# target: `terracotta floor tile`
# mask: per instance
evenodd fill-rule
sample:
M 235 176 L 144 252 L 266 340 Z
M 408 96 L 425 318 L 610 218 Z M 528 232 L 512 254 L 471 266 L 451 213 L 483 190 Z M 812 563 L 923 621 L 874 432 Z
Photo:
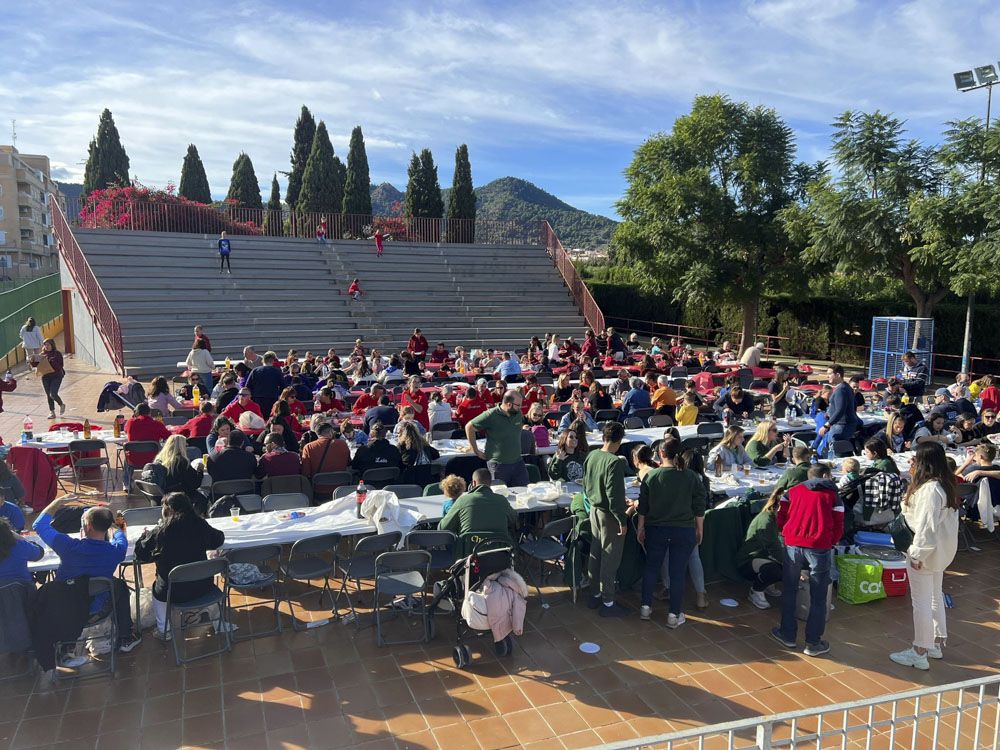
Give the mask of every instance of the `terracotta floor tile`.
M 348 747 L 354 743 L 354 735 L 353 730 L 348 719 L 342 716 L 338 716 L 317 721 L 307 721 L 306 726 L 310 739 L 311 746 L 315 748 L 331 748 Z
M 465 720 L 469 721 L 499 715 L 499 711 L 485 690 L 477 690 L 458 694 L 451 698 Z
M 267 742 L 269 750 L 309 750 L 310 746 L 310 741 L 307 729 L 304 723 L 297 725 L 273 730 L 266 732 Z
M 438 744 L 432 733 L 428 729 L 420 732 L 399 736 L 396 739 L 396 745 L 399 750 L 437 750 Z
M 528 680 L 518 683 L 518 685 L 532 706 L 538 708 L 567 700 L 567 697 L 554 685 L 542 680 Z
M 432 735 L 441 749 L 446 750 L 453 748 L 463 750 L 473 750 L 479 746 L 475 735 L 471 727 L 466 723 L 459 723 L 432 729 Z
M 246 703 L 225 709 L 224 718 L 229 738 L 253 734 L 262 734 L 265 730 L 263 707 L 260 703 Z
M 624 722 L 601 727 L 595 730 L 602 742 L 608 743 L 629 740 L 639 737 L 637 730 L 629 723 Z
M 182 740 L 187 745 L 201 745 L 224 740 L 225 730 L 223 723 L 223 716 L 221 712 L 201 715 L 183 719 Z
M 616 712 L 600 699 L 595 697 L 594 699 L 588 702 L 584 702 L 577 700 L 570 701 L 570 703 L 583 719 L 586 726 L 593 728 L 619 722 L 620 718 Z
M 532 704 L 525 695 L 518 684 L 511 683 L 506 685 L 486 689 L 487 694 L 500 714 L 505 714 L 530 708 Z
M 414 703 L 409 709 L 403 710 L 401 706 L 398 713 L 391 712 L 387 714 L 387 727 L 389 732 L 395 736 L 423 731 L 429 729 L 428 724 Z
M 182 740 L 182 722 L 179 720 L 145 727 L 141 730 L 139 746 L 142 750 L 163 750 L 167 748 L 179 746 Z
M 544 718 L 542 713 L 536 709 L 506 713 L 503 717 L 519 742 L 523 745 L 531 742 L 543 740 L 554 736 L 554 732 Z
M 587 726 L 583 718 L 570 702 L 549 705 L 539 710 L 541 714 L 557 736 L 567 734 L 578 731 Z
M 472 730 L 479 747 L 483 750 L 498 750 L 502 748 L 513 747 L 517 745 L 518 741 L 502 717 L 496 716 L 471 721 L 468 726 Z
M 573 750 L 576 748 L 585 748 L 600 744 L 601 740 L 599 735 L 594 730 L 586 730 L 561 736 L 560 739 L 564 747 L 568 750 Z
M 548 739 L 542 740 L 535 742 L 528 743 L 524 746 L 524 750 L 563 750 L 563 744 L 558 738 L 553 737 Z

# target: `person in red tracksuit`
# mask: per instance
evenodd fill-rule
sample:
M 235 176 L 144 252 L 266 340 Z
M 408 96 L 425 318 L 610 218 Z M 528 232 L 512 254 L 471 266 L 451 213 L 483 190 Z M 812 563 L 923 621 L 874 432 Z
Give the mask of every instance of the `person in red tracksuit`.
M 196 416 L 188 420 L 177 432 L 187 438 L 197 438 L 206 437 L 210 434 L 215 418 L 215 405 L 210 401 L 207 400 L 201 403 L 200 409 L 200 413 Z
M 429 402 L 427 394 L 421 390 L 422 381 L 419 376 L 412 376 L 407 382 L 407 388 L 403 393 L 401 399 L 402 406 L 409 406 L 413 407 L 415 414 L 415 419 L 426 431 L 430 430 L 429 416 L 428 409 Z
M 151 409 L 147 403 L 142 402 L 137 405 L 133 416 L 125 422 L 124 431 L 129 442 L 142 441 L 150 441 L 161 442 L 167 439 L 171 433 L 163 423 L 151 417 Z M 123 487 L 124 491 L 130 491 L 133 473 L 136 468 L 140 469 L 155 459 L 157 451 L 147 451 L 143 452 L 127 451 L 125 458 L 125 468 L 123 474 Z
M 376 245 L 377 257 L 381 257 L 383 253 L 384 249 L 383 242 L 383 237 L 382 233 L 380 229 L 376 229 L 374 236 L 374 240 Z
M 800 575 L 804 567 L 809 569 L 810 606 L 805 629 L 806 646 L 803 652 L 809 656 L 818 656 L 829 651 L 829 643 L 822 638 L 826 623 L 828 590 L 833 556 L 832 549 L 842 538 L 844 526 L 844 504 L 832 479 L 830 467 L 825 464 L 816 464 L 809 469 L 806 482 L 793 486 L 781 499 L 776 521 L 784 542 L 782 608 L 780 625 L 771 631 L 772 637 L 787 648 L 796 648 L 797 628 L 796 609 Z
M 357 301 L 364 292 L 362 291 L 359 280 L 357 277 L 351 283 L 348 289 L 348 295 L 353 299 Z
M 474 418 L 490 409 L 490 404 L 486 403 L 475 389 L 469 388 L 460 402 L 456 410 L 456 419 L 463 427 Z
M 419 362 L 424 359 L 429 348 L 429 344 L 419 328 L 416 328 L 407 343 L 407 349 Z
M 368 393 L 362 393 L 353 404 L 352 412 L 356 415 L 362 415 L 370 408 L 378 405 L 381 397 L 385 392 L 384 386 L 378 384 L 373 384 Z

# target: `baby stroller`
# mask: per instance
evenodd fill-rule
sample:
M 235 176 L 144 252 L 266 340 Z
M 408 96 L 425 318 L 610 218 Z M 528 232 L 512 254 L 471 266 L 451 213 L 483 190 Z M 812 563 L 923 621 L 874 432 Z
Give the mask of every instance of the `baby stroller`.
M 508 543 L 493 539 L 483 539 L 477 543 L 469 556 L 458 560 L 450 567 L 448 577 L 435 585 L 435 595 L 429 606 L 431 617 L 440 605 L 442 610 L 452 609 L 456 620 L 456 643 L 452 655 L 456 667 L 463 668 L 469 665 L 472 660 L 470 649 L 462 640 L 471 634 L 479 636 L 490 632 L 486 619 L 485 606 L 473 599 L 472 605 L 480 604 L 474 610 L 478 621 L 470 624 L 462 614 L 467 592 L 481 593 L 482 586 L 487 577 L 513 567 L 513 550 Z M 509 634 L 501 641 L 493 643 L 497 656 L 508 656 L 513 652 L 514 640 Z M 441 606 L 442 601 L 448 601 L 447 605 Z

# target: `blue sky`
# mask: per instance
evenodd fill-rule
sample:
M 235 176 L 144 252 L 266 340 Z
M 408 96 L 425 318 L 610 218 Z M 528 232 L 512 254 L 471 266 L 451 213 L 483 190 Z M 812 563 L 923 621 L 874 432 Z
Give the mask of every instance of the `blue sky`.
M 811 161 L 827 155 L 831 120 L 846 108 L 887 110 L 907 120 L 912 137 L 934 141 L 947 120 L 984 114 L 985 93 L 959 94 L 953 89 L 952 72 L 1000 59 L 1000 15 L 987 0 L 891 2 L 880 0 L 771 0 L 659 2 L 349 2 L 122 2 L 11 3 L 0 36 L 0 142 L 10 142 L 9 121 L 16 118 L 20 150 L 50 155 L 58 178 L 78 179 L 101 109 L 111 108 L 137 177 L 148 186 L 176 182 L 187 143 L 195 142 L 203 158 L 214 194 L 225 194 L 235 157 L 246 150 L 266 191 L 272 172 L 287 169 L 294 121 L 303 102 L 328 126 L 337 152 L 343 157 L 352 126 L 364 127 L 373 182 L 389 181 L 403 189 L 410 151 L 431 147 L 443 186 L 450 186 L 455 146 L 468 143 L 476 185 L 507 174 L 526 178 L 577 207 L 611 216 L 625 186 L 622 174 L 636 148 L 649 134 L 667 130 L 698 93 L 724 92 L 734 98 L 774 107 L 797 132 L 800 157 Z

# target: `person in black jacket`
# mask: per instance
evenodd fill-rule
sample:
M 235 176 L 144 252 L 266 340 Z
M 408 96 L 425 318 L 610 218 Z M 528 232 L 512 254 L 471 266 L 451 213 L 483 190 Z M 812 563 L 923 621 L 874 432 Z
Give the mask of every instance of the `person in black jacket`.
M 432 479 L 432 462 L 440 457 L 439 452 L 426 442 L 425 437 L 420 434 L 416 422 L 403 422 L 397 442 L 404 472 L 401 478 L 403 483 L 416 484 L 422 487 L 430 483 Z
M 399 449 L 386 439 L 386 427 L 379 422 L 375 422 L 372 426 L 370 432 L 370 440 L 367 445 L 358 447 L 351 464 L 353 469 L 361 475 L 368 469 L 377 468 L 395 467 L 402 470 L 403 463 Z
M 207 469 L 213 483 L 221 481 L 249 479 L 253 479 L 256 470 L 257 460 L 253 452 L 246 450 L 246 436 L 240 430 L 234 430 L 228 435 L 227 446 L 223 451 L 210 454 Z
M 162 488 L 165 494 L 177 492 L 184 493 L 199 512 L 206 513 L 208 506 L 208 500 L 200 491 L 205 471 L 193 468 L 187 455 L 187 442 L 183 435 L 172 435 L 165 442 L 163 447 L 153 461 L 163 466 L 167 472 Z
M 207 560 L 206 552 L 220 548 L 224 541 L 224 533 L 212 527 L 196 512 L 186 494 L 174 491 L 163 498 L 163 520 L 155 527 L 145 531 L 135 545 L 135 558 L 143 563 L 155 563 L 156 576 L 152 589 L 154 610 L 157 622 L 157 637 L 164 641 L 172 636 L 166 623 L 166 611 L 169 573 L 177 566 L 188 563 Z M 174 585 L 170 599 L 176 603 L 187 602 L 209 593 L 215 585 L 208 580 Z
M 220 392 L 215 403 L 217 414 L 221 414 L 224 409 L 233 401 L 238 397 L 239 390 L 237 386 L 236 376 L 232 372 L 228 372 L 222 376 L 220 383 Z
M 276 366 L 277 356 L 274 352 L 268 351 L 263 358 L 263 365 L 255 368 L 250 372 L 246 382 L 246 387 L 250 389 L 253 399 L 260 407 L 262 415 L 269 415 L 274 404 L 284 387 L 284 377 L 280 369 Z
M 393 427 L 399 420 L 399 413 L 396 408 L 392 405 L 391 399 L 384 394 L 379 400 L 379 405 L 369 408 L 364 415 L 364 426 L 366 431 L 371 433 L 374 424 L 379 423 L 387 427 Z

